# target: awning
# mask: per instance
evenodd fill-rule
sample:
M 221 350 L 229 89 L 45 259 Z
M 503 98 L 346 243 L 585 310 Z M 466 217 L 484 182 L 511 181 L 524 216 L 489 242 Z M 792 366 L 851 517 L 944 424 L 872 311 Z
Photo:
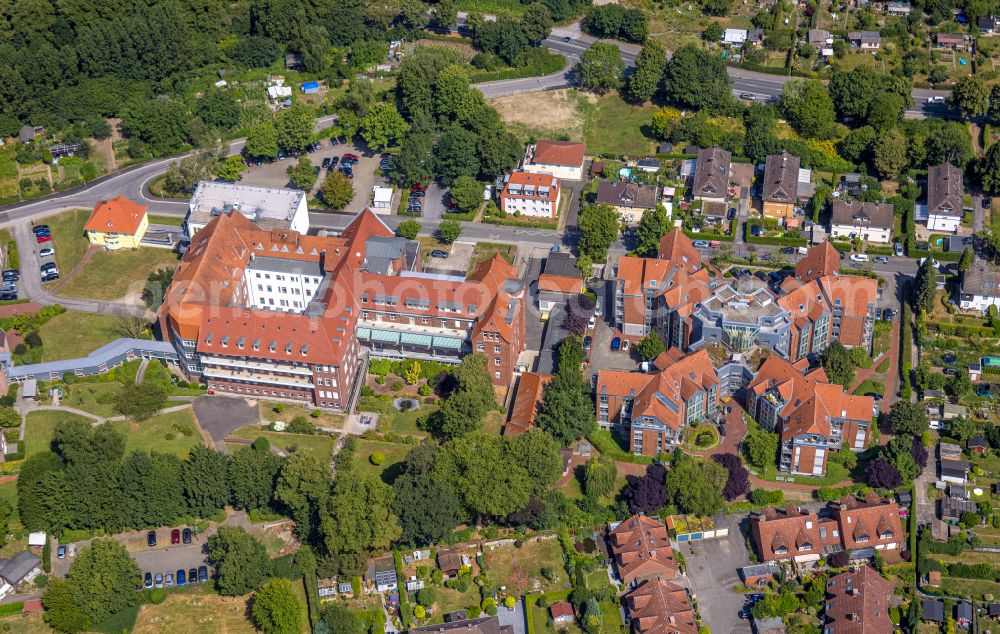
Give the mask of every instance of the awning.
M 371 334 L 371 330 L 368 328 L 359 328 L 355 330 L 356 334 L 356 337 L 361 340 L 366 340 L 370 338 Z
M 430 347 L 432 343 L 432 336 L 423 334 L 407 333 L 403 333 L 400 338 L 401 344 L 425 347 Z
M 398 345 L 400 338 L 399 332 L 380 330 L 372 330 L 372 340 L 377 342 Z
M 454 338 L 442 337 L 433 337 L 433 346 L 436 348 L 452 349 L 457 350 L 461 348 L 464 340 Z

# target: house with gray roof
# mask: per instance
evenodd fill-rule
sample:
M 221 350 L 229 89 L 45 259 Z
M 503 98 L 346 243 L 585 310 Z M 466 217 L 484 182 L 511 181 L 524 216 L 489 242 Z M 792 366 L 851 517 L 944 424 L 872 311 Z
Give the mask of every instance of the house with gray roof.
M 962 172 L 955 166 L 950 163 L 944 163 L 929 168 L 927 178 L 927 226 L 930 231 L 941 231 L 954 234 L 960 225 L 963 213 L 964 186 Z
M 1000 268 L 988 261 L 977 257 L 974 261 L 972 267 L 961 274 L 961 282 L 959 290 L 959 307 L 963 310 L 971 310 L 984 314 L 992 304 L 1000 307 Z
M 25 581 L 29 581 L 39 574 L 41 571 L 40 565 L 41 561 L 39 557 L 29 552 L 24 551 L 8 559 L 0 559 L 0 576 L 5 582 L 14 587 Z
M 728 196 L 729 176 L 732 154 L 716 145 L 709 148 L 699 148 L 691 189 L 692 197 L 696 200 L 701 200 L 711 202 L 725 202 Z

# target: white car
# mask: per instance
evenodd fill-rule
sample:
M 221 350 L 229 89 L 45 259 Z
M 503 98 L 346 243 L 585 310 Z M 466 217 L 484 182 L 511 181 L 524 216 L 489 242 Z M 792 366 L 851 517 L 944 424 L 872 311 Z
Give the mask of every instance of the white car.
M 588 328 L 593 330 L 596 326 L 596 316 L 592 315 L 589 320 L 588 324 Z
M 927 104 L 943 104 L 947 102 L 944 96 L 932 96 L 927 98 Z
M 39 257 L 46 257 L 53 256 L 55 252 L 53 248 L 49 247 L 45 247 L 39 251 Z
M 931 258 L 931 262 L 932 266 L 934 269 L 938 269 L 940 266 L 940 262 L 933 258 Z M 920 265 L 921 267 L 927 258 L 920 258 L 918 262 L 919 267 Z
M 850 260 L 854 262 L 868 262 L 869 258 L 867 254 L 861 254 L 855 253 L 850 256 Z

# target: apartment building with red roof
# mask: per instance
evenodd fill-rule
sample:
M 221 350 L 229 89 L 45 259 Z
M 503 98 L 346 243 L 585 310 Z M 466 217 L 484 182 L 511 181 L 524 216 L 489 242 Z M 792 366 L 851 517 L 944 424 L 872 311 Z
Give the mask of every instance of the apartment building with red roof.
M 888 634 L 896 629 L 889 616 L 890 601 L 894 591 L 893 584 L 884 578 L 871 566 L 864 564 L 856 570 L 849 570 L 832 577 L 827 580 L 825 607 L 823 618 L 822 631 L 840 634 Z
M 549 174 L 559 179 L 578 180 L 583 180 L 583 166 L 586 147 L 584 143 L 566 141 L 544 140 L 538 140 L 536 145 L 527 147 L 521 169 L 526 172 Z
M 629 445 L 635 454 L 654 456 L 671 451 L 683 440 L 684 431 L 688 425 L 715 415 L 718 410 L 720 381 L 707 352 L 703 349 L 688 355 L 676 348 L 671 348 L 657 359 L 658 372 L 654 374 L 642 374 L 608 370 L 598 371 L 596 390 L 596 411 L 599 426 L 604 429 L 612 429 L 630 437 Z
M 560 181 L 550 174 L 532 173 L 521 171 L 514 171 L 508 178 L 500 194 L 500 209 L 507 214 L 540 218 L 557 218 L 561 196 Z
M 631 586 L 647 579 L 674 579 L 678 570 L 678 565 L 674 556 L 665 524 L 657 518 L 636 514 L 619 523 L 609 525 L 607 537 L 618 576 L 625 585 Z
M 786 473 L 805 475 L 825 475 L 829 452 L 845 448 L 859 452 L 865 448 L 872 422 L 874 403 L 871 397 L 846 394 L 840 385 L 831 384 L 821 368 L 803 371 L 779 355 L 769 355 L 745 389 L 747 411 L 763 428 L 778 432 L 780 440 L 779 470 Z
M 631 634 L 697 634 L 698 627 L 687 590 L 676 584 L 660 579 L 651 579 L 644 581 L 624 595 L 623 600 Z
M 871 494 L 864 499 L 847 497 L 838 502 L 831 502 L 818 513 L 804 510 L 790 504 L 783 509 L 767 508 L 749 514 L 750 530 L 760 561 L 792 560 L 797 563 L 812 561 L 840 552 L 846 552 L 852 560 L 871 558 L 876 551 L 887 557 L 898 560 L 897 553 L 905 547 L 898 505 L 891 500 Z
M 515 268 L 498 256 L 479 264 L 468 278 L 422 273 L 417 245 L 398 237 L 370 211 L 364 210 L 336 237 L 309 236 L 287 229 L 262 230 L 237 211 L 220 214 L 194 235 L 157 314 L 162 336 L 174 343 L 186 374 L 218 392 L 303 401 L 321 407 L 349 409 L 360 388 L 358 380 L 369 357 L 430 359 L 456 363 L 468 352 L 484 353 L 493 383 L 508 386 L 524 344 L 524 290 Z

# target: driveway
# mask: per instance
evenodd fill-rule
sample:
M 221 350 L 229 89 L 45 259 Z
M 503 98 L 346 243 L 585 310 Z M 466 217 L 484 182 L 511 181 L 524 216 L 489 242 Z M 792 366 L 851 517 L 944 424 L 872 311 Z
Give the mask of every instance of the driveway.
M 748 633 L 752 631 L 747 621 L 739 619 L 738 614 L 745 602 L 745 595 L 731 591 L 734 585 L 740 582 L 737 569 L 750 564 L 744 538 L 739 529 L 739 523 L 745 516 L 729 516 L 730 528 L 728 537 L 680 544 L 679 548 L 685 559 L 691 590 L 698 600 L 701 615 L 713 633 L 719 634 Z
M 504 607 L 498 607 L 497 614 L 500 626 L 510 625 L 513 628 L 513 634 L 526 634 L 526 620 L 525 615 L 524 604 L 523 599 L 518 601 L 512 609 L 508 609 Z
M 602 370 L 619 370 L 629 372 L 637 371 L 639 367 L 639 362 L 631 356 L 630 352 L 612 351 L 610 347 L 612 339 L 616 336 L 615 332 L 602 318 L 598 318 L 595 330 L 587 333 L 593 336 L 592 348 L 590 354 L 591 363 L 587 372 L 592 374 Z
M 243 398 L 220 396 L 206 396 L 200 397 L 194 401 L 193 406 L 194 412 L 201 427 L 209 432 L 218 449 L 223 450 L 223 441 L 236 429 L 243 426 L 259 423 L 260 419 L 259 410 L 257 402 Z
M 449 189 L 435 182 L 431 182 L 426 188 L 425 196 L 421 198 L 422 203 L 421 218 L 428 220 L 440 220 L 447 207 L 448 193 Z
M 450 248 L 440 246 L 435 247 L 448 252 L 448 258 L 426 257 L 423 262 L 423 268 L 425 272 L 453 275 L 465 277 L 469 264 L 472 260 L 475 248 L 475 243 L 458 241 L 452 244 Z

